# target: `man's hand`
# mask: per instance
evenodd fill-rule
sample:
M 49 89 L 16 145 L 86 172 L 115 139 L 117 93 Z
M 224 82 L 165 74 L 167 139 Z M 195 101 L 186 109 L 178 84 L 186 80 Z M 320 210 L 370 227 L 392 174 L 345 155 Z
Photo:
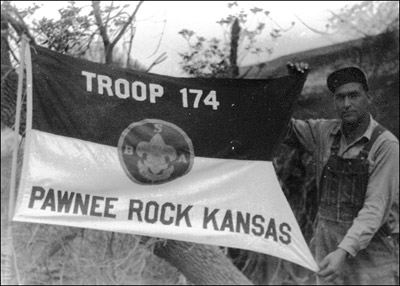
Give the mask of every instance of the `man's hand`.
M 308 63 L 303 62 L 299 62 L 291 63 L 293 62 L 288 62 L 287 65 L 288 73 L 291 74 L 300 73 L 304 74 L 304 73 L 309 71 L 310 69 Z
M 319 266 L 320 270 L 317 274 L 317 275 L 330 282 L 337 278 L 340 273 L 342 267 L 347 255 L 346 251 L 340 248 L 338 248 L 338 249 L 332 252 L 325 257 L 321 262 Z

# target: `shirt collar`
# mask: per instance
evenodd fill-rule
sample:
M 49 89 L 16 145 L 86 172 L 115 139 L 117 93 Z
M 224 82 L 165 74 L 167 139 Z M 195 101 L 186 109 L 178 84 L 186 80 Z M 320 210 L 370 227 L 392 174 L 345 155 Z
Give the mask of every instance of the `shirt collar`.
M 371 139 L 372 133 L 374 129 L 378 124 L 373 118 L 371 114 L 370 117 L 370 122 L 368 127 L 363 135 L 354 142 L 357 142 L 363 138 L 366 138 L 368 142 Z M 342 134 L 341 124 L 341 120 L 338 120 L 336 125 L 333 128 L 331 134 L 333 135 Z
M 373 118 L 371 114 L 370 116 L 370 123 L 367 129 L 361 138 L 364 137 L 368 139 L 369 142 L 372 136 L 373 131 L 378 124 Z

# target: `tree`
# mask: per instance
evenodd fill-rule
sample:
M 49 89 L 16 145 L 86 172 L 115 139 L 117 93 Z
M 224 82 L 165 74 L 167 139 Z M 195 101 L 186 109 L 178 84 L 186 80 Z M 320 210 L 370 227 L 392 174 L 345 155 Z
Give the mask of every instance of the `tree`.
M 181 30 L 179 33 L 186 41 L 188 46 L 188 51 L 179 54 L 182 60 L 180 64 L 183 71 L 190 76 L 199 77 L 235 77 L 239 76 L 238 70 L 237 66 L 247 57 L 251 55 L 256 55 L 273 54 L 273 49 L 268 47 L 266 31 L 267 26 L 266 21 L 270 20 L 272 24 L 269 36 L 271 40 L 275 40 L 282 36 L 282 33 L 291 29 L 296 23 L 292 22 L 290 27 L 286 28 L 281 27 L 271 16 L 269 11 L 256 7 L 246 11 L 240 8 L 236 1 L 226 4 L 231 13 L 226 17 L 216 22 L 223 28 L 223 40 L 215 37 L 208 39 L 197 35 L 194 31 L 186 29 Z
M 330 23 L 330 30 L 335 30 L 342 33 L 346 33 L 355 37 L 359 37 L 363 38 L 365 42 L 377 41 L 377 44 L 380 44 L 380 52 L 378 57 L 367 56 L 373 54 L 366 51 L 358 51 L 358 64 L 367 72 L 368 76 L 375 76 L 382 73 L 383 68 L 393 52 L 398 52 L 398 38 L 393 37 L 393 32 L 399 30 L 399 3 L 396 1 L 364 1 L 351 5 L 347 5 L 338 12 L 331 11 L 332 16 L 328 19 Z M 392 62 L 392 68 L 396 68 L 396 63 Z
M 332 15 L 328 20 L 330 24 L 326 24 L 330 31 L 339 31 L 342 33 L 350 34 L 356 37 L 364 37 L 377 35 L 386 32 L 390 32 L 399 29 L 399 5 L 398 1 L 365 1 L 355 4 L 347 5 L 338 12 L 330 11 Z
M 139 3 L 131 14 L 126 13 L 127 6 L 120 7 L 113 4 L 102 9 L 99 1 L 92 1 L 92 11 L 88 14 L 82 16 L 82 9 L 75 6 L 73 1 L 68 6 L 60 10 L 60 20 L 44 19 L 34 22 L 29 26 L 24 19 L 34 14 L 38 6 L 34 6 L 21 11 L 16 8 L 6 1 L 2 4 L 1 14 L 2 18 L 2 57 L 1 116 L 2 122 L 10 127 L 14 126 L 17 76 L 12 66 L 18 64 L 18 58 L 15 54 L 21 35 L 25 34 L 31 39 L 32 43 L 43 45 L 55 51 L 75 56 L 82 56 L 91 48 L 93 40 L 99 37 L 103 44 L 103 54 L 106 64 L 115 64 L 115 58 L 113 52 L 117 44 L 123 37 L 128 30 L 131 34 L 129 38 L 131 43 L 134 35 L 135 18 L 143 2 Z M 154 253 L 168 261 L 182 272 L 193 284 L 250 284 L 252 283 L 239 271 L 218 247 L 169 240 L 160 242 L 156 245 Z M 71 233 L 49 245 L 49 249 L 44 252 L 53 255 L 75 239 L 81 230 L 71 229 Z M 155 61 L 160 62 L 162 57 Z M 12 60 L 10 54 L 14 55 Z

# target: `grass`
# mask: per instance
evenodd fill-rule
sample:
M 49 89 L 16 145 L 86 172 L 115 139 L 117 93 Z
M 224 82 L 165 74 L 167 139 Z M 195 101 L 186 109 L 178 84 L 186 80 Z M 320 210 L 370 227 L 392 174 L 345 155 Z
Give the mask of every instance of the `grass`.
M 180 285 L 187 283 L 181 274 L 164 261 L 153 255 L 152 246 L 156 239 L 152 239 L 144 246 L 140 244 L 140 237 L 131 235 L 92 230 L 34 224 L 16 223 L 14 229 L 14 244 L 17 257 L 17 262 L 20 279 L 22 284 L 29 284 L 40 285 L 44 284 L 55 285 L 85 285 L 89 284 L 104 285 Z

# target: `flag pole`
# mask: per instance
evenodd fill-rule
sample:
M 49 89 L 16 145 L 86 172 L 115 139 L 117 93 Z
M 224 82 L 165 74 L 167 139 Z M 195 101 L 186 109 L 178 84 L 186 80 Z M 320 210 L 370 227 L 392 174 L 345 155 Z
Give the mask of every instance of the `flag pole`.
M 33 119 L 32 113 L 33 107 L 32 102 L 33 94 L 32 87 L 33 89 L 32 82 L 32 63 L 31 58 L 30 45 L 28 44 L 26 48 L 25 49 L 25 59 L 27 83 L 26 89 L 27 91 L 27 96 L 26 98 L 27 102 L 26 113 L 27 111 L 26 122 L 26 133 L 30 130 L 32 129 L 32 117 Z M 28 37 L 24 35 L 26 39 L 26 43 L 29 43 L 29 38 Z
M 15 272 L 17 281 L 20 285 L 20 280 L 16 264 L 16 258 L 13 246 L 12 227 L 12 219 L 14 211 L 16 186 L 17 166 L 19 143 L 19 133 L 21 117 L 23 84 L 25 63 L 25 52 L 28 39 L 24 34 L 22 38 L 20 56 L 20 65 L 18 71 L 18 77 L 17 100 L 15 118 L 15 123 L 12 160 L 10 185 L 9 194 L 9 205 L 7 225 L 7 235 L 5 239 L 5 243 L 2 255 L 1 284 L 6 285 L 14 284 L 12 277 L 13 269 Z

